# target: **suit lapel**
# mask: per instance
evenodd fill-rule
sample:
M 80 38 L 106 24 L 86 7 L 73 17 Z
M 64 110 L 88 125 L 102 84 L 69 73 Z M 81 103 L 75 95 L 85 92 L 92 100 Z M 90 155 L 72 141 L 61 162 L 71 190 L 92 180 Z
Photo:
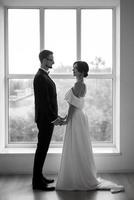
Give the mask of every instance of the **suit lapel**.
M 41 69 L 39 69 L 39 72 L 44 75 L 46 75 L 49 80 L 50 80 L 54 87 L 55 87 L 55 83 L 54 82 L 50 77 L 48 74 L 48 73 Z

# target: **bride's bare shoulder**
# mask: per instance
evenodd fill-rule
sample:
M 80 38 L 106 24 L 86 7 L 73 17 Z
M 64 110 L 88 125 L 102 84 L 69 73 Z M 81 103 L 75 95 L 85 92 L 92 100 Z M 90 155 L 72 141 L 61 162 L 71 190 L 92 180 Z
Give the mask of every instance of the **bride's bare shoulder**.
M 84 82 L 76 82 L 73 88 L 72 87 L 73 93 L 74 95 L 79 98 L 82 97 L 84 97 L 86 92 L 86 86 Z

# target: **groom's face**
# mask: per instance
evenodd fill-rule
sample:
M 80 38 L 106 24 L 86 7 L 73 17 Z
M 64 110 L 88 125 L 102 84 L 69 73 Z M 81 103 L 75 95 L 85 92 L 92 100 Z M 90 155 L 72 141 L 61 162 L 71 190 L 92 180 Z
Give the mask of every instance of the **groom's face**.
M 52 66 L 54 63 L 54 59 L 53 54 L 50 54 L 46 59 L 46 67 L 48 68 L 52 68 Z

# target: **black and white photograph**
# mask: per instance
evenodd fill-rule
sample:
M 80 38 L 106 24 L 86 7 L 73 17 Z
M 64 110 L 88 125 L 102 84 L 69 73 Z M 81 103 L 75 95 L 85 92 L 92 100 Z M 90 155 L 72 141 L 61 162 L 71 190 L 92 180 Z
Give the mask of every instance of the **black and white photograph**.
M 134 110 L 134 0 L 128 0 L 43 0 L 0 0 L 0 200 L 118 200 L 134 200 Z

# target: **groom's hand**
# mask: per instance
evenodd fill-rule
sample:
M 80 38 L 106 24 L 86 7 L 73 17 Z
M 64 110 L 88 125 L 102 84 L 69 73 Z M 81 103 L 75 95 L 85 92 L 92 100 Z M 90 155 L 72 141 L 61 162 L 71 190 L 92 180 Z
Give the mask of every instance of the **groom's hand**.
M 57 126 L 58 125 L 62 125 L 62 121 L 60 117 L 59 117 L 53 122 L 52 123 Z
M 53 123 L 55 126 L 60 125 L 61 126 L 62 125 L 66 125 L 67 123 L 66 118 L 67 120 L 67 115 L 64 117 L 62 117 L 58 116 L 58 118 L 52 122 L 50 123 Z

